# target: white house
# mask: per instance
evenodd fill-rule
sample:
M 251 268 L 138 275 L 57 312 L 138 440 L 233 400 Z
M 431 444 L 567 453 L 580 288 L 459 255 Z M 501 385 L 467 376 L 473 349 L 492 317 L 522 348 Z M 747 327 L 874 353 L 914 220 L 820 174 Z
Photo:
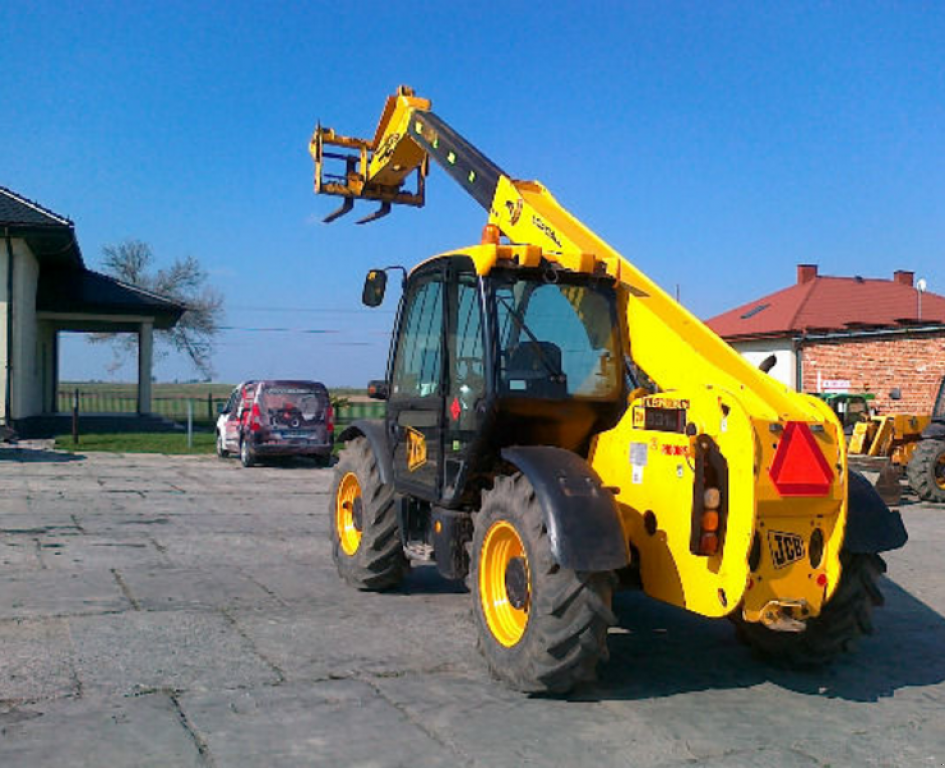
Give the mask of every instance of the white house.
M 153 330 L 173 327 L 187 307 L 85 268 L 72 222 L 4 187 L 0 187 L 0 378 L 0 419 L 4 425 L 15 427 L 26 420 L 55 413 L 58 381 L 58 339 L 63 332 L 127 332 L 139 335 L 138 412 L 144 414 L 150 413 Z

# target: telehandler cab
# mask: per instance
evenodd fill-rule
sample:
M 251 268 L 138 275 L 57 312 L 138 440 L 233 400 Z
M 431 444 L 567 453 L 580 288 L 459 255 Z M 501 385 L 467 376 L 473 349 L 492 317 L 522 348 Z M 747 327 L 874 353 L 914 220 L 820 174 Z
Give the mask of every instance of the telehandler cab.
M 825 402 L 791 391 L 746 361 L 565 209 L 538 182 L 514 180 L 430 110 L 430 103 L 403 86 L 387 102 L 373 140 L 353 139 L 318 126 L 311 140 L 316 192 L 342 196 L 345 202 L 327 221 L 350 211 L 356 198 L 378 201 L 381 206 L 359 224 L 387 214 L 393 203 L 422 206 L 430 158 L 489 212 L 481 243 L 427 259 L 407 274 L 403 287 L 385 380 L 370 384 L 373 396 L 386 400 L 386 419 L 353 423 L 339 438 L 347 443 L 335 468 L 330 507 L 332 553 L 341 577 L 357 588 L 383 590 L 400 584 L 412 561 L 432 561 L 446 578 L 468 580 L 481 649 L 493 673 L 519 690 L 562 692 L 592 677 L 606 653 L 615 587 L 638 586 L 651 596 L 708 617 L 729 617 L 746 643 L 773 659 L 802 665 L 826 662 L 871 629 L 871 609 L 883 601 L 876 582 L 886 567 L 878 553 L 904 545 L 906 529 L 862 478 L 848 473 L 842 427 Z M 383 301 L 388 272 L 377 268 L 368 274 L 362 299 L 372 307 Z M 330 161 L 343 162 L 344 173 L 329 174 Z M 404 189 L 409 176 L 416 175 L 415 190 Z

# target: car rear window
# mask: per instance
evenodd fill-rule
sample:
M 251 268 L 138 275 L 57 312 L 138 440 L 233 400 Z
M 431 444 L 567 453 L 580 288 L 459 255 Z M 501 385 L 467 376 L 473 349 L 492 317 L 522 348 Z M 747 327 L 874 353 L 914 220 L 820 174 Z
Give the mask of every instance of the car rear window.
M 259 400 L 260 408 L 268 417 L 271 424 L 297 427 L 309 425 L 323 421 L 329 398 L 325 389 L 293 386 L 263 387 Z

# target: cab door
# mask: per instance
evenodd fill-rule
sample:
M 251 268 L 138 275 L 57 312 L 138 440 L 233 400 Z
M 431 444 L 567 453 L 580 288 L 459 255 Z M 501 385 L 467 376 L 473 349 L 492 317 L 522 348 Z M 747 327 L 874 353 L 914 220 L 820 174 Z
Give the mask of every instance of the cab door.
M 393 450 L 393 470 L 397 489 L 426 500 L 437 501 L 440 494 L 444 409 L 443 374 L 444 346 L 444 267 L 434 264 L 412 275 L 408 284 L 400 314 L 399 333 L 391 369 L 387 417 L 388 433 Z

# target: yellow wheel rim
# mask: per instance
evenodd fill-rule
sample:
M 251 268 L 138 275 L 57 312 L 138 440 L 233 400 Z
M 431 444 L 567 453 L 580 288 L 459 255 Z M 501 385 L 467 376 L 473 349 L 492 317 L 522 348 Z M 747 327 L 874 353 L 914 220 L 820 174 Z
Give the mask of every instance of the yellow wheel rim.
M 511 647 L 517 644 L 524 635 L 528 621 L 531 586 L 526 553 L 522 541 L 513 525 L 505 521 L 497 521 L 487 531 L 480 553 L 479 568 L 479 588 L 482 611 L 491 633 L 502 646 Z M 510 596 L 507 577 L 510 568 L 519 570 L 524 566 L 524 594 Z
M 936 484 L 940 489 L 945 490 L 945 452 L 939 455 L 934 468 L 934 475 Z
M 354 555 L 358 550 L 362 535 L 361 531 L 360 508 L 362 501 L 362 495 L 359 481 L 354 473 L 349 472 L 341 479 L 336 496 L 335 527 L 341 547 L 345 554 L 349 556 Z

